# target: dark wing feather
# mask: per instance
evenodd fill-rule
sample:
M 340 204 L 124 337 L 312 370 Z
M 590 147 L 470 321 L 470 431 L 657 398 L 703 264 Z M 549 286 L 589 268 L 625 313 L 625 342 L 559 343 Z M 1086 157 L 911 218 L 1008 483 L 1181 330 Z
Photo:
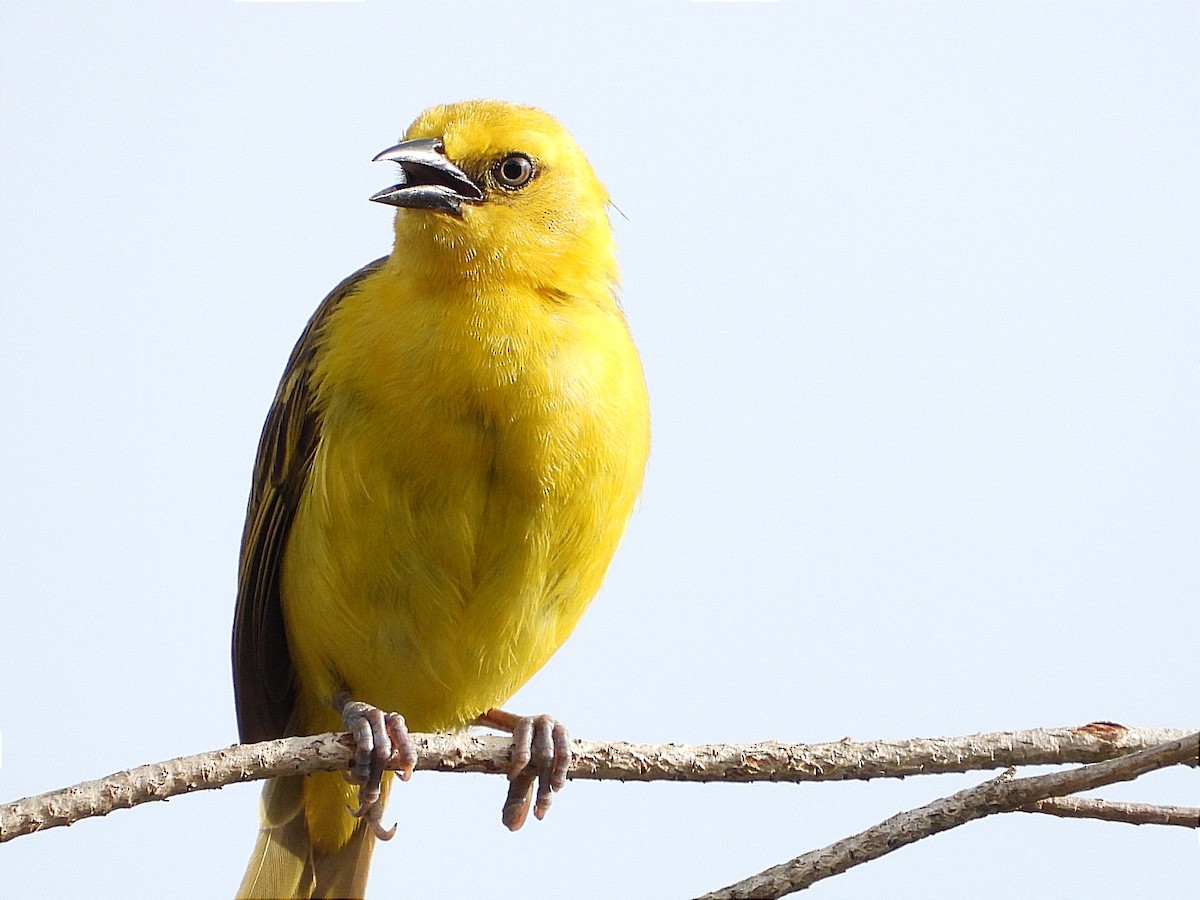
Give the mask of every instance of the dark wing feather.
M 311 318 L 291 354 L 261 435 L 242 540 L 232 650 L 236 709 L 241 740 L 248 743 L 276 738 L 287 734 L 296 696 L 296 687 L 286 638 L 279 591 L 282 562 L 290 529 L 305 486 L 320 437 L 321 421 L 314 405 L 312 378 L 322 327 L 335 307 L 365 278 L 381 268 L 387 257 L 374 261 L 344 280 L 325 298 Z

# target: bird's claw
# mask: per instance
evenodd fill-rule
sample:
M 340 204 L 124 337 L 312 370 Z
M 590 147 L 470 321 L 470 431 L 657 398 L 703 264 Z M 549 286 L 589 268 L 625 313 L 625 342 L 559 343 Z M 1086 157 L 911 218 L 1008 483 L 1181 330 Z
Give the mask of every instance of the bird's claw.
M 390 766 L 397 771 L 401 780 L 408 780 L 414 770 L 417 760 L 403 717 L 393 712 L 386 713 L 370 704 L 350 699 L 348 693 L 341 693 L 334 703 L 340 710 L 344 725 L 354 738 L 354 752 L 351 770 L 346 775 L 346 780 L 359 786 L 358 809 L 350 809 L 351 815 L 363 819 L 379 840 L 390 840 L 397 828 L 384 829 L 380 822 L 382 815 L 382 781 L 384 773 Z
M 354 817 L 363 819 L 365 823 L 379 841 L 390 841 L 398 831 L 398 824 L 394 824 L 390 829 L 385 829 L 381 823 L 383 808 L 383 803 L 378 800 L 365 807 L 361 805 L 358 809 L 347 807 L 347 811 Z
M 520 717 L 498 710 L 492 710 L 479 718 L 478 722 L 512 732 L 513 742 L 508 772 L 510 785 L 502 811 L 502 823 L 512 831 L 518 830 L 525 822 L 531 809 L 538 820 L 543 819 L 552 804 L 552 794 L 564 789 L 571 758 L 570 737 L 565 727 L 548 715 Z

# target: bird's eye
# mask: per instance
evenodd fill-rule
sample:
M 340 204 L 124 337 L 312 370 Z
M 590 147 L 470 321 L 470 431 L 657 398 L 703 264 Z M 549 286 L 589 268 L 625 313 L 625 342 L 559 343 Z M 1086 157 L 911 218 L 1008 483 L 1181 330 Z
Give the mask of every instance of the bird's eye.
M 523 154 L 513 153 L 498 161 L 493 168 L 494 176 L 500 186 L 509 189 L 518 189 L 527 184 L 533 177 L 535 173 L 535 167 L 533 161 Z

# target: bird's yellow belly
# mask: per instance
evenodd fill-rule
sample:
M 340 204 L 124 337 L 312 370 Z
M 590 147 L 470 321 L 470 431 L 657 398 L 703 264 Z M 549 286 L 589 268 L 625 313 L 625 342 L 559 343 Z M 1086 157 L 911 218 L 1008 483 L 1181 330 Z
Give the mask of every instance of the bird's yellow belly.
M 617 543 L 637 487 L 626 463 L 601 458 L 622 449 L 599 442 L 589 451 L 564 438 L 576 430 L 577 418 L 544 414 L 523 422 L 496 422 L 477 409 L 457 416 L 380 417 L 380 421 L 408 423 L 404 430 L 365 426 L 361 408 L 344 428 L 336 408 L 327 415 L 312 478 L 293 525 L 284 566 L 283 599 L 290 649 L 308 707 L 308 730 L 340 727 L 327 699 L 344 685 L 355 698 L 402 713 L 414 731 L 458 728 L 488 708 L 500 705 L 540 668 L 569 635 L 597 588 Z

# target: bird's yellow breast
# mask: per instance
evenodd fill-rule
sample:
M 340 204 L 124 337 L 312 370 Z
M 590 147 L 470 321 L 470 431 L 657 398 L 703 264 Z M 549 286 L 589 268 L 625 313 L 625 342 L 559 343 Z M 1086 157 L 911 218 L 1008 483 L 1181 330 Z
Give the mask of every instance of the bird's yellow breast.
M 320 338 L 315 382 L 322 437 L 292 529 L 283 566 L 282 605 L 308 729 L 337 728 L 338 717 L 322 705 L 344 684 L 356 699 L 401 712 L 415 731 L 458 727 L 508 698 L 566 639 L 598 587 L 635 501 L 648 448 L 648 410 L 641 367 L 622 315 L 609 292 L 580 298 L 508 284 L 440 286 L 390 264 L 371 276 L 332 313 Z

